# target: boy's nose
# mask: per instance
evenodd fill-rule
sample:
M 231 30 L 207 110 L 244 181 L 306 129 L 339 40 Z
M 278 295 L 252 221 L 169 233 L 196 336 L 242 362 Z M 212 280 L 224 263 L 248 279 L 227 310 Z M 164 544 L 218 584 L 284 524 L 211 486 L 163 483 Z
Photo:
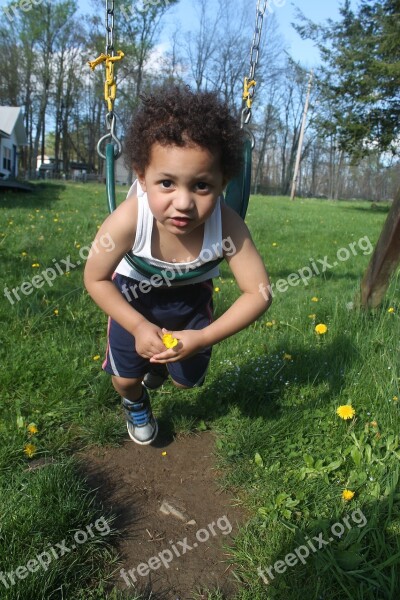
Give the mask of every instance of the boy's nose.
M 183 211 L 189 211 L 193 206 L 193 200 L 192 195 L 190 190 L 178 190 L 175 198 L 173 204 L 175 209 Z

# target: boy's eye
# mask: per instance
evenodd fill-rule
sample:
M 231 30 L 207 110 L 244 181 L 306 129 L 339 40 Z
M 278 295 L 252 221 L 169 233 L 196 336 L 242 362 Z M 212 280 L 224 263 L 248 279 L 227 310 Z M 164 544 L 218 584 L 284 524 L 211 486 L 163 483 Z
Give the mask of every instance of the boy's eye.
M 170 189 L 172 186 L 173 185 L 171 180 L 165 180 L 161 181 L 161 186 L 165 189 Z
M 210 187 L 208 183 L 204 182 L 199 182 L 196 184 L 196 188 L 200 191 L 207 191 L 209 188 Z

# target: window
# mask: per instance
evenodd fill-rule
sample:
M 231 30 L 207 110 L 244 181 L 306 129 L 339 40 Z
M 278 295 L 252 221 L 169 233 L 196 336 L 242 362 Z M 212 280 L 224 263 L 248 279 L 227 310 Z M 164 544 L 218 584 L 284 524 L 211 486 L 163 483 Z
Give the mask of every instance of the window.
M 10 171 L 11 171 L 11 149 L 6 147 L 4 147 L 3 150 L 3 169 Z

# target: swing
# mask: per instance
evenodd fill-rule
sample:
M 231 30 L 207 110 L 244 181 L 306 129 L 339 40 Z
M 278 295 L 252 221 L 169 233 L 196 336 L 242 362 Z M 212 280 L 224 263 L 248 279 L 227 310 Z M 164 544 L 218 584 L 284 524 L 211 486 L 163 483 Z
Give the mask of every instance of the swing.
M 253 38 L 250 56 L 250 70 L 249 77 L 245 77 L 243 94 L 242 98 L 243 106 L 241 114 L 241 127 L 247 135 L 243 145 L 243 164 L 241 172 L 228 183 L 224 197 L 224 202 L 234 210 L 244 219 L 246 214 L 249 201 L 251 181 L 252 159 L 252 150 L 254 146 L 254 139 L 252 133 L 245 126 L 250 122 L 252 105 L 256 82 L 254 78 L 258 60 L 263 20 L 268 0 L 257 0 L 255 33 Z M 93 71 L 96 66 L 104 62 L 106 66 L 105 97 L 108 108 L 108 113 L 106 117 L 106 124 L 108 132 L 98 142 L 97 149 L 99 156 L 106 161 L 106 191 L 108 208 L 110 213 L 116 209 L 115 182 L 115 160 L 121 155 L 122 149 L 121 144 L 115 132 L 116 118 L 113 108 L 116 95 L 116 83 L 114 75 L 114 64 L 124 57 L 124 53 L 119 51 L 115 54 L 114 45 L 114 0 L 106 0 L 106 52 L 93 61 L 88 63 Z M 162 274 L 162 270 L 130 252 L 124 256 L 130 266 L 146 277 Z M 223 260 L 223 257 L 186 272 L 176 271 L 175 280 L 189 280 L 211 270 Z M 102 143 L 106 143 L 105 154 L 101 151 Z

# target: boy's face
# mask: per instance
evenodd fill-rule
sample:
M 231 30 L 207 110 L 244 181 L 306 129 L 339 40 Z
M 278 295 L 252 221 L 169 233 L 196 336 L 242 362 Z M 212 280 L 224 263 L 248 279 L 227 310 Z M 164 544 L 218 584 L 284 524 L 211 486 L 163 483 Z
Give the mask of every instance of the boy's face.
M 171 233 L 181 236 L 187 235 L 206 221 L 213 211 L 218 197 L 222 192 L 225 183 L 221 172 L 219 156 L 212 153 L 208 150 L 196 145 L 182 147 L 171 145 L 166 147 L 156 143 L 151 148 L 150 163 L 142 175 L 138 174 L 138 179 L 143 189 L 147 194 L 150 209 L 157 221 Z

